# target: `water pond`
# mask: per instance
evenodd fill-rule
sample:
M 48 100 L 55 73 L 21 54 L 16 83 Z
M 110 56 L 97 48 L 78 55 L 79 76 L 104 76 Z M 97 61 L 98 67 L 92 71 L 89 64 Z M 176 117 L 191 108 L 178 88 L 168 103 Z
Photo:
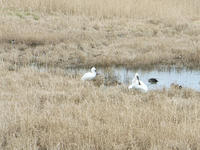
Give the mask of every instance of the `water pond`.
M 133 78 L 136 72 L 139 74 L 140 78 L 141 82 L 142 81 L 148 86 L 149 90 L 153 90 L 165 88 L 169 88 L 172 83 L 178 84 L 184 87 L 195 89 L 195 90 L 200 91 L 200 70 L 196 70 L 182 69 L 174 67 L 172 67 L 168 68 L 164 67 L 161 69 L 146 70 L 138 69 L 128 69 L 124 67 L 114 67 L 102 68 L 96 67 L 98 73 L 105 78 L 109 78 L 114 79 L 113 78 L 121 83 L 126 85 L 130 85 Z M 66 68 L 65 71 L 66 74 L 77 75 L 82 75 L 85 73 L 90 71 L 90 68 Z M 36 69 L 41 72 L 50 70 L 48 68 L 40 67 L 34 65 L 30 66 L 34 69 Z M 157 84 L 152 84 L 147 81 L 151 78 L 155 78 L 159 81 L 158 82 Z
M 152 90 L 165 88 L 169 88 L 172 83 L 178 84 L 182 86 L 183 87 L 191 88 L 200 91 L 200 70 L 179 69 L 175 67 L 168 68 L 164 67 L 162 68 L 164 69 L 144 70 L 138 69 L 136 70 L 132 69 L 128 69 L 124 67 L 112 67 L 110 68 L 97 68 L 97 72 L 98 72 L 106 78 L 106 77 L 111 76 L 115 77 L 115 79 L 122 83 L 126 85 L 130 85 L 133 78 L 136 72 L 139 74 L 141 80 L 148 86 L 149 90 Z M 91 70 L 88 68 L 69 68 L 65 71 L 69 72 L 73 74 L 83 74 Z M 159 81 L 158 82 L 157 84 L 152 84 L 147 81 L 151 78 L 155 78 Z

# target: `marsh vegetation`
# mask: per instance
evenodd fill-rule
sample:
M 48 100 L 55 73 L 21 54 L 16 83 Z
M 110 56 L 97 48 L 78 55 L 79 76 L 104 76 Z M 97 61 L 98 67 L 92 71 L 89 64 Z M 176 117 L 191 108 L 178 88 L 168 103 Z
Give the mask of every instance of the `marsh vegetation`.
M 200 149 L 199 141 L 200 125 L 200 92 L 184 87 L 180 88 L 174 84 L 168 89 L 161 89 L 144 93 L 127 89 L 127 85 L 104 86 L 101 79 L 91 82 L 80 82 L 81 74 L 73 75 L 64 71 L 69 67 L 89 67 L 94 66 L 99 67 L 118 66 L 122 65 L 129 68 L 142 69 L 160 68 L 164 65 L 199 69 L 200 61 L 200 39 L 199 1 L 195 0 L 140 0 L 118 0 L 114 1 L 76 0 L 34 0 L 0 0 L 0 112 L 0 149 L 36 149 L 40 150 L 53 149 L 142 149 L 188 149 L 193 150 Z M 44 72 L 34 69 L 31 64 L 35 64 L 48 68 Z

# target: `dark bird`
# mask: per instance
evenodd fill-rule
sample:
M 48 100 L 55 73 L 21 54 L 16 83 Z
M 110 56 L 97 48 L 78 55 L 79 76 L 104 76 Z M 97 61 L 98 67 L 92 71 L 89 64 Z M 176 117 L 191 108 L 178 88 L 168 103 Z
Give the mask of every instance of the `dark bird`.
M 159 81 L 155 78 L 151 78 L 147 81 L 150 82 L 151 84 L 155 84 Z

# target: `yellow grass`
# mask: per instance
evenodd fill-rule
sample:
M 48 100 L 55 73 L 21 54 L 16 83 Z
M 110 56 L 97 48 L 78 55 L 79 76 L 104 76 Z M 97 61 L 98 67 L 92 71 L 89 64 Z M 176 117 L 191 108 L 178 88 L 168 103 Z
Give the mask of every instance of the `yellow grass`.
M 27 14 L 27 12 L 21 11 L 2 11 L 0 25 L 0 51 L 1 49 L 0 59 L 1 59 L 12 64 L 28 65 L 26 64 L 37 63 L 43 65 L 60 67 L 81 66 L 103 66 L 122 65 L 130 67 L 141 68 L 152 68 L 152 65 L 173 65 L 197 68 L 200 66 L 200 45 L 199 41 L 200 31 L 200 21 L 197 19 L 155 19 L 157 18 L 149 19 L 114 18 L 112 19 L 98 19 L 80 16 L 54 15 L 41 15 L 40 13 L 34 12 Z M 35 20 L 36 15 L 39 19 Z
M 135 91 L 129 91 L 126 86 L 103 87 L 105 86 L 95 87 L 92 82 L 80 82 L 80 76 L 74 78 L 64 74 L 62 70 L 54 72 L 48 72 L 40 73 L 30 68 L 22 68 L 16 71 L 9 71 L 6 64 L 0 65 L 0 88 L 1 92 L 0 99 L 0 121 L 0 139 L 1 149 L 96 149 L 188 149 L 200 149 L 199 140 L 200 127 L 199 116 L 200 104 L 199 93 L 185 88 L 180 89 L 172 88 L 168 90 L 154 91 L 146 93 L 142 93 Z
M 129 91 L 125 85 L 117 85 L 117 81 L 111 81 L 112 87 L 102 85 L 101 79 L 94 82 L 80 82 L 81 75 L 73 76 L 63 70 L 67 67 L 88 66 L 104 66 L 121 65 L 132 68 L 150 68 L 165 65 L 175 65 L 181 67 L 199 68 L 200 64 L 200 27 L 199 12 L 200 1 L 196 0 L 70 0 L 0 0 L 0 149 L 10 150 L 15 149 L 53 150 L 68 149 L 99 149 L 134 149 L 138 150 L 155 149 L 167 150 L 172 149 L 187 149 L 193 150 L 200 149 L 199 141 L 200 125 L 200 92 L 185 88 L 179 88 L 175 85 L 170 88 L 146 93 L 141 93 L 137 91 Z M 37 64 L 52 68 L 45 72 L 39 72 L 31 68 L 31 64 Z
M 176 17 L 194 16 L 198 16 L 200 12 L 199 9 L 200 2 L 197 0 L 140 0 L 85 0 L 31 0 L 1 0 L 1 8 L 8 8 L 24 10 L 44 12 L 46 13 L 61 12 L 65 14 L 88 15 L 92 16 L 105 17 L 111 17 L 115 16 L 126 17 L 146 18 L 159 17 Z

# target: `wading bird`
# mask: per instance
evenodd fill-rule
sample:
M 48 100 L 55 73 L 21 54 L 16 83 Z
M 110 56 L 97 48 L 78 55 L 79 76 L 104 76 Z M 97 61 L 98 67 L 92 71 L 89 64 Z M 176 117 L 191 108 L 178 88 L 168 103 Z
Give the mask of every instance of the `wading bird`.
M 155 78 L 151 78 L 147 81 L 152 84 L 155 84 L 159 81 Z
M 139 77 L 138 73 L 136 73 L 134 79 L 133 77 L 132 84 L 127 88 L 132 89 L 136 89 L 146 92 L 148 91 L 148 87 L 140 80 L 139 81 Z
M 92 80 L 96 77 L 97 73 L 96 74 L 96 69 L 97 68 L 93 67 L 91 68 L 91 72 L 88 72 L 84 74 L 81 78 L 81 80 L 85 81 L 86 80 Z

